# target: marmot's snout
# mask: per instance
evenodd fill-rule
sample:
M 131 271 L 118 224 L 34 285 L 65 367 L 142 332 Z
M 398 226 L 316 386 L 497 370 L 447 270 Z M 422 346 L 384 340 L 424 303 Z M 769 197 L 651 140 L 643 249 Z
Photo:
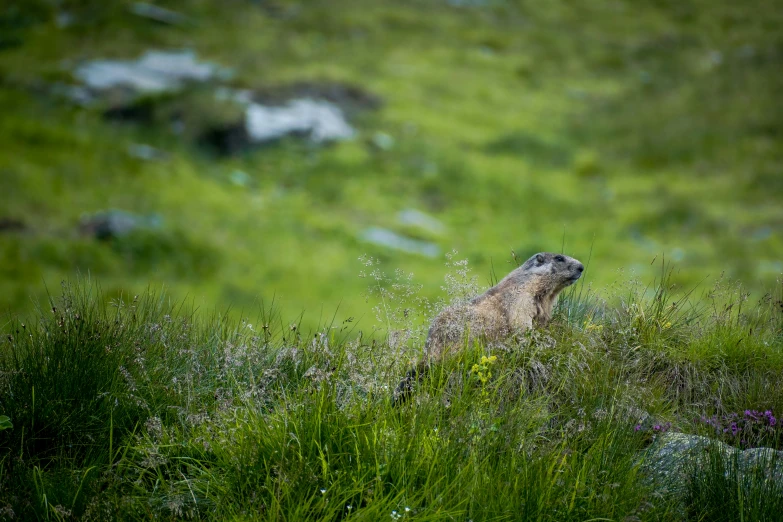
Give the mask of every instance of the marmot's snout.
M 574 258 L 570 267 L 571 277 L 570 275 L 569 285 L 575 283 L 581 276 L 584 270 L 584 265 Z

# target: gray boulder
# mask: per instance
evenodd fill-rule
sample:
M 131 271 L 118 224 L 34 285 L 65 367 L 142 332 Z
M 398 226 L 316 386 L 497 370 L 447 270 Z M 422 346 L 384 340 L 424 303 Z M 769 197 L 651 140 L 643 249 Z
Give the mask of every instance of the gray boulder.
M 783 489 L 783 452 L 768 448 L 752 448 L 744 451 L 724 443 L 701 436 L 672 432 L 668 432 L 659 436 L 643 457 L 641 464 L 641 471 L 653 485 L 658 494 L 666 496 L 671 495 L 683 499 L 689 483 L 695 471 L 708 468 L 716 458 L 721 458 L 727 474 L 734 473 L 741 479 L 762 476 L 765 481 L 774 481 Z
M 83 234 L 92 236 L 97 239 L 104 240 L 125 236 L 138 229 L 143 228 L 149 229 L 154 228 L 159 228 L 161 225 L 161 217 L 155 214 L 147 216 L 139 215 L 130 212 L 114 209 L 113 209 L 82 216 L 79 227 Z

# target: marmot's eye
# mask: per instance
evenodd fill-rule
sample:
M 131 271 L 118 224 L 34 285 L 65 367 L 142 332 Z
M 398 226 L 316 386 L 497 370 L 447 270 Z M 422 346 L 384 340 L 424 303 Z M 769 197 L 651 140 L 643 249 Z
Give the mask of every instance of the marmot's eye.
M 564 262 L 565 260 L 564 256 L 560 255 L 556 255 L 558 256 L 555 256 L 555 260 L 559 262 Z

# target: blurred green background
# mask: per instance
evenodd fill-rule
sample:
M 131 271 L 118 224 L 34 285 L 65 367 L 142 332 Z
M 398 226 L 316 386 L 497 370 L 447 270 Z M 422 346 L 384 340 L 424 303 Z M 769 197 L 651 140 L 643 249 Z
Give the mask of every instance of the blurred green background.
M 533 2 L 520 0 L 178 0 L 143 3 L 120 0 L 5 0 L 0 8 L 0 312 L 27 313 L 63 280 L 81 273 L 100 283 L 107 300 L 153 287 L 203 307 L 253 316 L 258 302 L 275 300 L 288 320 L 304 312 L 304 323 L 313 325 L 333 316 L 368 316 L 360 255 L 380 259 L 383 270 L 412 272 L 427 298 L 441 295 L 447 251 L 468 259 L 482 285 L 512 269 L 511 250 L 523 259 L 541 250 L 561 251 L 587 262 L 586 281 L 597 290 L 634 274 L 652 280 L 662 258 L 675 263 L 674 281 L 688 287 L 723 274 L 759 293 L 772 286 L 783 270 L 783 73 L 783 4 L 777 1 L 681 0 L 610 0 Z M 150 51 L 174 51 L 212 69 L 213 77 L 163 90 L 140 92 L 122 84 L 106 90 L 87 87 L 80 71 L 101 59 L 131 64 Z M 247 138 L 247 104 L 280 108 L 302 99 L 318 102 L 347 120 L 354 132 L 348 139 L 320 142 L 306 130 L 258 144 Z

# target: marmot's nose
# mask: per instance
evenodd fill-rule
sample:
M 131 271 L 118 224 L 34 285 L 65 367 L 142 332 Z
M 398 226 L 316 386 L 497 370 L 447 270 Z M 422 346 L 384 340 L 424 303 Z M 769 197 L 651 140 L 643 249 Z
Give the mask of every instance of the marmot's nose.
M 582 273 L 584 269 L 584 267 L 580 262 L 575 269 L 580 273 Z

